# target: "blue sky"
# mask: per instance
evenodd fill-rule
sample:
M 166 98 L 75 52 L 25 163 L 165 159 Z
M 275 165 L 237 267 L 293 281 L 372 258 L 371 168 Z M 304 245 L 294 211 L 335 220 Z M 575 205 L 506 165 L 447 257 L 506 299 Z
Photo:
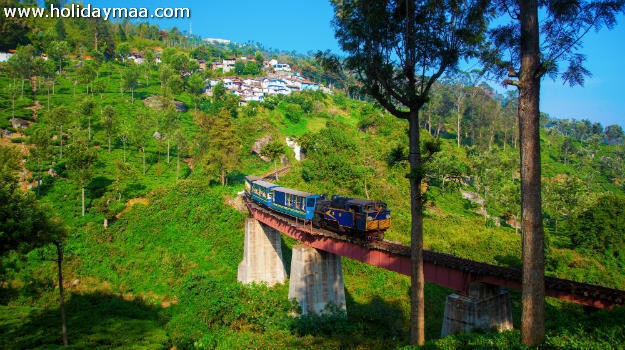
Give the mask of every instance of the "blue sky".
M 170 19 L 154 22 L 165 28 L 176 26 L 182 31 L 188 31 L 191 24 L 193 33 L 205 37 L 221 38 L 243 43 L 250 41 L 259 42 L 266 48 L 275 48 L 288 51 L 294 50 L 300 53 L 329 49 L 335 52 L 340 52 L 331 24 L 333 13 L 329 1 L 319 0 L 285 0 L 263 1 L 256 0 L 220 1 L 207 0 L 203 1 L 190 0 L 177 2 L 160 0 L 83 0 L 97 7 L 147 7 L 151 9 L 159 7 L 189 7 L 191 11 L 191 19 Z M 598 33 L 593 32 L 588 34 L 584 41 L 583 53 L 587 55 L 587 67 L 594 75 L 586 81 L 585 87 L 571 88 L 561 82 L 544 78 L 541 91 L 541 111 L 558 118 L 588 119 L 601 122 L 605 126 L 613 124 L 619 124 L 625 127 L 625 89 L 622 85 L 625 75 L 625 70 L 622 65 L 625 55 L 625 16 L 621 15 L 617 26 L 611 31 L 603 30 Z

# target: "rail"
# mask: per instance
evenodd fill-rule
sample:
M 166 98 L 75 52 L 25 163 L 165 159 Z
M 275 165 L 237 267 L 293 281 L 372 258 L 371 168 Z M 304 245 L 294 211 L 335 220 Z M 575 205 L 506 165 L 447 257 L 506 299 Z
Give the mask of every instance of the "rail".
M 375 241 L 369 242 L 315 227 L 308 223 L 285 216 L 246 200 L 246 205 L 254 218 L 271 227 L 303 243 L 318 249 L 357 260 L 410 276 L 411 267 L 410 247 L 399 243 L 387 241 Z M 424 250 L 423 255 L 425 277 L 427 281 L 464 293 L 468 292 L 471 283 L 481 282 L 512 289 L 521 289 L 522 272 L 516 269 L 488 264 L 428 250 Z M 548 276 L 545 280 L 545 291 L 548 296 L 575 303 L 602 309 L 608 309 L 625 304 L 625 291 L 621 290 Z

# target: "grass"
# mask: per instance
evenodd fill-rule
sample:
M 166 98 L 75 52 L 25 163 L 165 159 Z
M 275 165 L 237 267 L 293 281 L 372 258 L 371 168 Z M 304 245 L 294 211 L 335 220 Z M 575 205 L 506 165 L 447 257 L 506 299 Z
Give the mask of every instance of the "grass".
M 240 179 L 247 174 L 261 174 L 274 167 L 249 154 L 253 140 L 269 134 L 278 140 L 328 128 L 328 121 L 352 138 L 360 158 L 352 162 L 369 170 L 367 189 L 361 181 L 352 188 L 326 179 L 308 182 L 302 181 L 302 167 L 288 154 L 293 164 L 291 172 L 279 180 L 280 184 L 312 192 L 323 192 L 370 197 L 386 201 L 393 212 L 393 228 L 386 233 L 388 239 L 408 244 L 410 215 L 406 166 L 388 166 L 386 158 L 390 149 L 406 141 L 406 123 L 383 113 L 366 132 L 358 129 L 364 103 L 336 94 L 318 102 L 313 113 L 292 124 L 280 111 L 260 108 L 256 115 L 234 118 L 243 146 L 239 170 L 230 174 L 230 186 L 216 186 L 198 165 L 193 170 L 183 163 L 179 178 L 174 158 L 167 164 L 164 146 L 161 150 L 160 171 L 158 175 L 158 143 L 151 139 L 146 148 L 147 172 L 142 172 L 142 156 L 135 145 L 124 150 L 116 137 L 110 155 L 106 148 L 106 135 L 98 116 L 100 104 L 114 106 L 120 121 L 132 124 L 136 113 L 150 112 L 140 99 L 159 92 L 158 74 L 152 73 L 149 86 L 141 85 L 135 92 L 135 102 L 131 105 L 129 92 L 119 93 L 120 64 L 108 63 L 101 67 L 99 80 L 105 83 L 105 93 L 93 96 L 97 109 L 92 121 L 92 144 L 99 148 L 94 177 L 87 187 L 87 215 L 80 216 L 80 188 L 65 177 L 61 159 L 54 159 L 60 176 L 45 176 L 40 198 L 69 227 L 69 236 L 65 243 L 65 275 L 70 346 L 76 348 L 320 348 L 395 348 L 407 345 L 409 314 L 409 278 L 349 259 L 342 259 L 349 318 L 289 318 L 292 305 L 287 299 L 288 287 L 242 286 L 236 282 L 237 267 L 243 255 L 243 224 L 245 216 L 227 204 L 243 187 Z M 60 348 L 58 296 L 53 248 L 47 247 L 31 252 L 24 260 L 14 255 L 2 259 L 3 278 L 0 290 L 0 348 Z M 429 200 L 425 217 L 425 248 L 494 264 L 519 267 L 521 249 L 519 235 L 510 227 L 494 227 L 450 185 L 445 191 L 432 184 L 427 193 Z M 585 315 L 581 307 L 548 298 L 548 347 L 602 348 L 625 343 L 622 310 Z M 453 291 L 428 283 L 426 287 L 426 335 L 429 348 L 520 348 L 518 331 L 496 334 L 463 334 L 439 340 L 445 297 Z M 560 243 L 550 251 L 552 275 L 625 288 L 622 262 L 575 251 Z M 59 76 L 55 94 L 50 96 L 52 107 L 63 103 L 74 109 L 85 97 L 83 85 L 75 86 L 67 76 Z M 121 193 L 116 212 L 121 214 L 104 230 L 103 215 L 95 207 L 104 194 Z M 551 139 L 545 138 L 545 174 L 576 173 L 572 166 L 560 164 Z M 180 113 L 181 125 L 190 139 L 199 132 L 191 112 Z M 469 156 L 451 140 L 443 140 L 443 152 L 453 153 L 461 163 L 469 164 Z M 16 99 L 16 114 L 31 116 L 32 93 L 26 88 L 24 99 Z M 1 90 L 0 126 L 6 124 L 12 110 L 6 108 L 6 90 Z M 513 321 L 518 328 L 520 320 L 520 294 L 512 291 Z M 288 268 L 292 241 L 284 238 L 284 254 Z M 125 158 L 129 171 L 122 177 L 115 164 Z M 37 95 L 43 113 L 47 108 L 48 94 L 41 92 Z M 175 98 L 191 105 L 191 97 L 184 93 Z M 26 167 L 36 171 L 36 162 L 29 158 Z M 9 79 L 0 76 L 0 86 L 7 86 Z M 49 158 L 42 168 L 47 169 L 54 161 Z M 515 149 L 500 157 L 514 157 Z M 131 199 L 139 203 L 125 207 Z M 52 152 L 58 155 L 58 143 Z

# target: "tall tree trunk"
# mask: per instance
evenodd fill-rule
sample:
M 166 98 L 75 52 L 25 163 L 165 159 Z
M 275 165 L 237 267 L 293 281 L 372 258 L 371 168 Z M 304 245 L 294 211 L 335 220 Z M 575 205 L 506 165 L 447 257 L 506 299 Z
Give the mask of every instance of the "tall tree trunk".
M 38 170 L 38 174 L 37 191 L 37 196 L 39 199 L 40 194 L 41 180 L 41 166 L 40 157 L 37 158 Z
M 422 209 L 423 203 L 421 189 L 421 183 L 422 179 L 421 170 L 420 135 L 418 109 L 411 109 L 409 119 L 409 137 L 410 141 L 409 152 L 410 172 L 409 177 L 410 181 L 411 219 L 411 314 L 410 326 L 411 344 L 422 345 L 425 343 L 424 321 L 424 290 L 425 282 L 423 270 L 423 213 Z
M 460 148 L 461 144 L 461 106 L 462 99 L 459 97 L 457 101 L 457 147 Z
M 60 141 L 60 158 L 63 158 L 63 126 L 61 123 L 60 128 L 60 135 L 59 133 Z
M 65 309 L 64 296 L 63 279 L 62 270 L 63 252 L 62 243 L 59 241 L 53 241 L 57 248 L 57 256 L 58 274 L 58 278 L 60 298 L 60 308 L 62 327 L 62 333 L 63 343 L 66 347 L 68 344 L 67 331 Z
M 542 342 L 544 335 L 544 298 L 545 294 L 544 279 L 544 233 L 542 224 L 541 201 L 541 169 L 539 127 L 540 58 L 539 39 L 538 6 L 537 0 L 520 0 L 521 40 L 521 64 L 519 90 L 520 171 L 521 173 L 522 247 L 523 275 L 522 280 L 522 313 L 521 340 L 524 345 L 533 345 Z
M 158 146 L 157 167 L 157 176 L 161 177 L 160 176 L 160 158 L 161 154 L 160 153 L 161 143 L 161 139 L 159 139 L 158 142 Z
M 143 170 L 143 174 L 144 176 L 146 172 L 145 157 L 145 146 L 143 146 L 142 149 L 142 156 Z
M 84 185 L 85 184 L 81 185 L 81 189 L 82 205 L 82 215 L 84 218 L 85 212 L 85 192 Z
M 176 178 L 178 181 L 179 177 L 180 167 L 179 155 L 179 151 L 177 151 L 176 160 Z

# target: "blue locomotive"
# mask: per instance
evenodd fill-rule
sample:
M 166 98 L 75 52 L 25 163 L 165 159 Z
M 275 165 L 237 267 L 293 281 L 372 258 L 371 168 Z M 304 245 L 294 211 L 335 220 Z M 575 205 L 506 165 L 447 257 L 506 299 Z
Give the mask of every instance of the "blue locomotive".
M 384 202 L 373 200 L 349 198 L 335 195 L 330 200 L 324 195 L 310 193 L 283 187 L 249 175 L 246 179 L 246 194 L 253 201 L 278 212 L 307 221 L 311 221 L 314 226 L 334 231 L 340 233 L 365 236 L 369 239 L 382 239 L 384 231 L 390 227 L 391 220 L 390 211 Z

